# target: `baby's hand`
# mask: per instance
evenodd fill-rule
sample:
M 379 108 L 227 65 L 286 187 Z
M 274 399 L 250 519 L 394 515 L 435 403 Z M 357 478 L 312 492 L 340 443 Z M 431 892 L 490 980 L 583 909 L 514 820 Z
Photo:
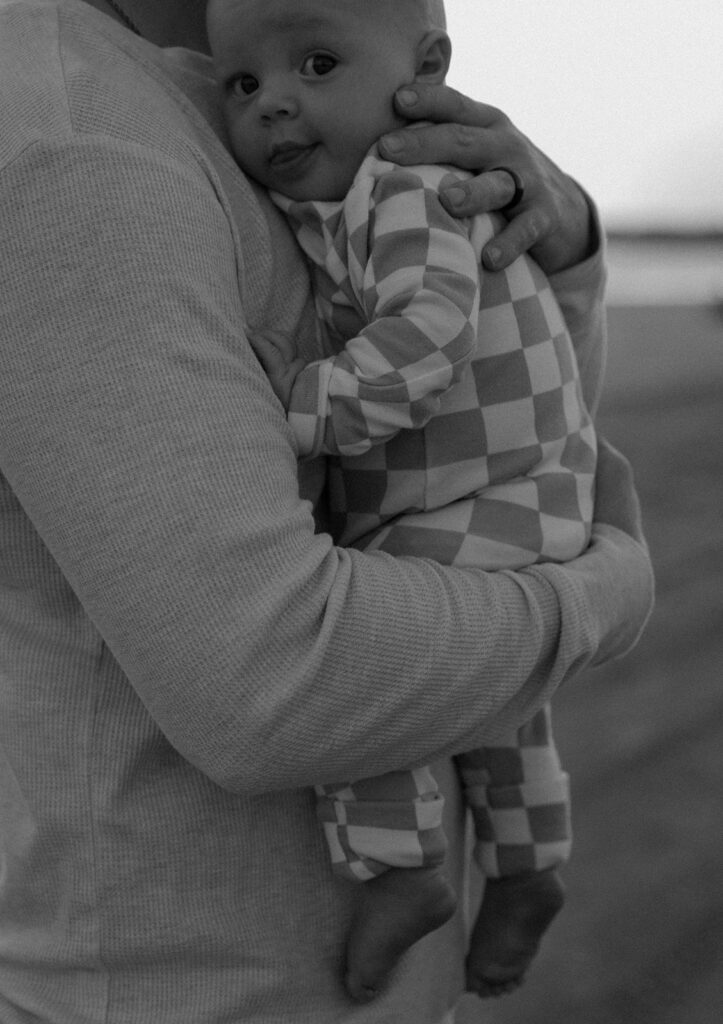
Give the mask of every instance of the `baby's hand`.
M 297 356 L 295 344 L 291 338 L 281 332 L 272 330 L 258 331 L 254 329 L 247 332 L 251 345 L 269 380 L 273 390 L 286 409 L 288 409 L 291 394 L 296 378 L 305 365 L 305 361 Z

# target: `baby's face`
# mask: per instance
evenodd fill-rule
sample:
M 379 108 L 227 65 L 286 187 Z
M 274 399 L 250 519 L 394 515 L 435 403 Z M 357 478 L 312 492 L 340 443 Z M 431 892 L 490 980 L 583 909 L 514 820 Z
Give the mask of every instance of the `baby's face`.
M 403 123 L 393 111 L 392 100 L 396 88 L 414 79 L 415 49 L 411 34 L 392 30 L 393 17 L 371 16 L 372 8 L 393 9 L 394 4 L 377 4 L 377 0 L 213 0 L 209 10 L 209 35 L 219 80 L 223 88 L 225 112 L 234 154 L 243 169 L 262 184 L 294 199 L 336 200 L 344 197 L 367 150 L 380 135 Z

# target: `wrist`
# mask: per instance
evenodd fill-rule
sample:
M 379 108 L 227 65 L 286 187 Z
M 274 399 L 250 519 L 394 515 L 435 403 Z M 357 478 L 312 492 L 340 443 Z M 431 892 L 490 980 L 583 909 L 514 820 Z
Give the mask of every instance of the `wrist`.
M 589 663 L 595 666 L 623 656 L 637 643 L 652 611 L 654 596 L 654 579 L 649 555 L 644 545 L 619 528 L 595 522 L 590 545 L 582 555 L 568 563 L 540 567 L 557 579 L 561 590 L 566 584 L 574 596 L 573 603 L 591 643 Z

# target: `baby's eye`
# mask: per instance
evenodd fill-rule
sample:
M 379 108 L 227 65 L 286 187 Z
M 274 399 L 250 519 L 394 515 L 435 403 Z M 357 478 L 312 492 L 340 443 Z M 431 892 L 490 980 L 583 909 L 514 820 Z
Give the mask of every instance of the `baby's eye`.
M 258 80 L 253 76 L 249 74 L 239 74 L 231 80 L 227 87 L 231 93 L 249 95 L 255 92 L 259 87 Z
M 331 72 L 336 66 L 338 62 L 336 58 L 326 53 L 315 53 L 308 56 L 304 61 L 302 65 L 302 74 L 314 77 L 321 77 Z

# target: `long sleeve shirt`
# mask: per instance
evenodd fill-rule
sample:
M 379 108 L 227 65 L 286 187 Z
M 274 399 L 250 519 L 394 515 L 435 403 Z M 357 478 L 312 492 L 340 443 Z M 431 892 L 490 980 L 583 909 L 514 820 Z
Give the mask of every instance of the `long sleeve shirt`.
M 612 636 L 623 645 L 649 602 L 648 561 L 642 547 L 611 527 L 597 528 L 590 554 L 574 563 L 495 575 L 343 550 L 315 529 L 311 503 L 299 494 L 295 439 L 239 324 L 255 323 L 305 336 L 315 327 L 307 274 L 291 235 L 271 203 L 241 176 L 226 147 L 210 60 L 183 50 L 161 51 L 79 0 L 7 0 L 0 5 L 0 891 L 0 1021 L 9 1024 L 217 1024 L 222 1020 L 255 1024 L 436 1023 L 461 987 L 462 914 L 412 954 L 378 1005 L 352 1008 L 341 985 L 342 956 L 355 896 L 331 879 L 309 785 L 440 759 L 434 769 L 448 797 L 451 877 L 461 886 L 463 832 L 456 783 L 445 759 L 523 721 Z M 575 342 L 592 363 L 601 355 L 600 257 L 555 279 L 562 303 L 578 309 Z
M 441 396 L 466 373 L 476 349 L 479 294 L 477 255 L 469 242 L 467 224 L 448 215 L 437 199 L 437 187 L 449 175 L 441 168 L 401 168 L 371 154 L 364 160 L 345 199 L 338 202 L 295 202 L 272 192 L 272 198 L 286 214 L 311 265 L 317 311 L 321 321 L 327 356 L 310 363 L 296 377 L 287 411 L 302 457 L 320 454 L 357 456 L 406 429 L 421 428 L 439 411 Z

